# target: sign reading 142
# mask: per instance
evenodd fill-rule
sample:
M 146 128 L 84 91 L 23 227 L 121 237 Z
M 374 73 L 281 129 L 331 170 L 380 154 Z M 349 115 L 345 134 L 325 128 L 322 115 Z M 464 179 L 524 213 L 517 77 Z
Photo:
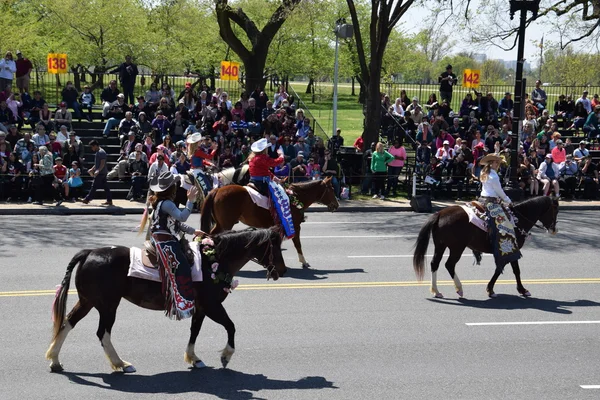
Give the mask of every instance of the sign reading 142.
M 238 62 L 222 61 L 221 64 L 221 71 L 220 76 L 221 80 L 238 80 L 239 74 L 239 68 L 240 64 Z
M 463 75 L 462 86 L 468 88 L 479 88 L 480 84 L 480 76 L 481 78 L 480 70 L 477 70 L 465 69 L 463 73 Z

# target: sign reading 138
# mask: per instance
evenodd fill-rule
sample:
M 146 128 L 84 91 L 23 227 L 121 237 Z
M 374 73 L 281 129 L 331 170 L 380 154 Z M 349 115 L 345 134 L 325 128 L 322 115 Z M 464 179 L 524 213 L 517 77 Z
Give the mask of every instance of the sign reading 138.
M 49 73 L 57 74 L 66 73 L 68 68 L 67 61 L 67 54 L 49 53 L 47 59 L 47 68 Z
M 480 79 L 481 75 L 480 70 L 477 70 L 465 69 L 463 73 L 463 75 L 462 86 L 468 88 L 479 88 L 480 84 Z

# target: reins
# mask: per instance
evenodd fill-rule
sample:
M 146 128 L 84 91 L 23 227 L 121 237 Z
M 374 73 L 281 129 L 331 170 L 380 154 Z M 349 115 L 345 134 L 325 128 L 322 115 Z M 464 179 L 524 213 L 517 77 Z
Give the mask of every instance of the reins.
M 523 219 L 527 222 L 533 225 L 531 226 L 542 230 L 549 231 L 549 229 L 535 221 L 535 222 L 526 217 L 523 213 L 519 211 L 514 207 L 513 206 L 512 211 L 515 213 L 520 215 L 518 217 Z M 554 210 L 554 206 L 552 203 L 551 207 L 552 211 Z

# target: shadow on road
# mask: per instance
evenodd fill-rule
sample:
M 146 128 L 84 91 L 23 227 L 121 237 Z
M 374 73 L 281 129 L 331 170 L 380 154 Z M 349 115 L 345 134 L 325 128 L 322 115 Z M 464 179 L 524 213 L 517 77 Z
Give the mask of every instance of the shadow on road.
M 282 380 L 270 379 L 266 376 L 261 374 L 249 374 L 228 369 L 222 369 L 204 368 L 206 369 L 172 372 L 168 372 L 150 376 L 117 373 L 107 374 L 78 373 L 66 372 L 62 373 L 72 382 L 76 384 L 95 387 L 127 393 L 154 394 L 159 393 L 172 394 L 195 393 L 212 395 L 222 399 L 260 399 L 253 394 L 262 390 L 296 390 L 319 389 L 338 389 L 333 384 L 323 377 L 317 376 L 307 377 L 297 380 Z M 91 381 L 85 378 L 101 378 L 104 384 Z
M 288 269 L 285 275 L 282 279 L 291 278 L 302 280 L 321 280 L 328 279 L 328 275 L 341 274 L 362 273 L 366 273 L 364 269 L 360 268 L 333 270 L 314 269 L 312 268 L 307 269 L 295 268 L 288 268 Z M 239 277 L 265 280 L 265 271 L 248 271 L 240 270 L 236 276 Z
M 571 308 L 586 307 L 599 307 L 600 303 L 588 300 L 563 301 L 537 298 L 525 298 L 515 295 L 508 295 L 498 294 L 497 298 L 484 300 L 460 299 L 440 299 L 432 298 L 426 299 L 432 302 L 440 304 L 494 310 L 526 310 L 530 309 L 561 314 L 573 314 Z

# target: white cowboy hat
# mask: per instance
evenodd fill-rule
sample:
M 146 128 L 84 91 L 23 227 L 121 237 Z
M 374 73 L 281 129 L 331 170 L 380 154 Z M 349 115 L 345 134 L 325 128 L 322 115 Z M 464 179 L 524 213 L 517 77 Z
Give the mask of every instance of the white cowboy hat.
M 486 165 L 491 163 L 495 161 L 501 162 L 502 160 L 502 158 L 494 154 L 488 154 L 481 159 L 479 163 L 481 165 Z
M 150 188 L 153 192 L 157 193 L 165 191 L 179 180 L 179 176 L 175 176 L 169 171 L 165 171 L 160 175 L 156 181 L 156 184 L 150 184 Z
M 260 153 L 261 152 L 267 148 L 269 144 L 266 138 L 264 138 L 254 142 L 251 146 L 251 150 L 256 153 Z
M 203 137 L 202 133 L 198 132 L 196 132 L 188 137 L 186 141 L 191 144 L 192 143 L 196 143 L 202 140 L 203 138 Z

